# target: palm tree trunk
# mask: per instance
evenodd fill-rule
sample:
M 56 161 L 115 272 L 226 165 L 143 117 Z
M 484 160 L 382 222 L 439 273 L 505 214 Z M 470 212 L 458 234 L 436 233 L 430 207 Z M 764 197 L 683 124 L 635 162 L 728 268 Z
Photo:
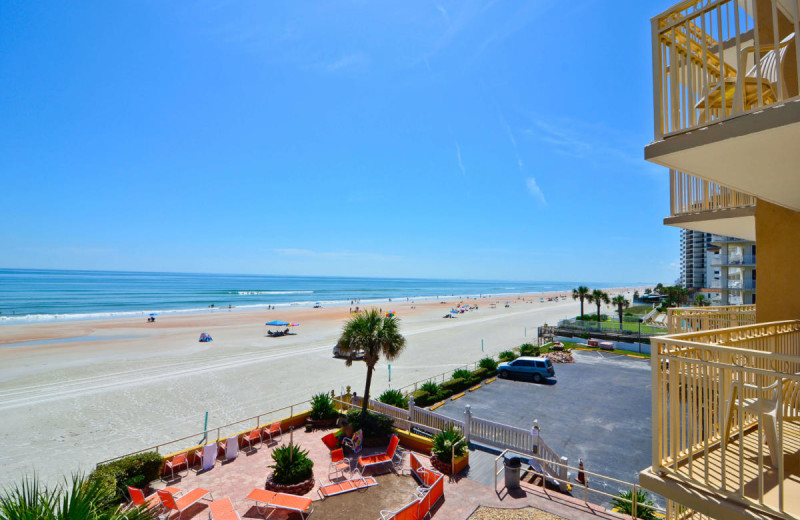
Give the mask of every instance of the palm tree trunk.
M 581 311 L 581 318 L 583 318 L 584 314 L 584 297 L 582 296 L 580 297 Z
M 362 414 L 366 414 L 368 405 L 369 395 L 370 388 L 373 371 L 373 366 L 367 364 L 367 372 L 366 383 L 365 387 L 362 408 Z
M 596 304 L 597 306 L 597 314 L 598 328 L 601 320 L 600 315 L 601 302 L 598 300 Z
M 618 310 L 619 317 L 620 329 L 621 331 L 623 328 L 623 312 L 622 305 L 619 305 Z

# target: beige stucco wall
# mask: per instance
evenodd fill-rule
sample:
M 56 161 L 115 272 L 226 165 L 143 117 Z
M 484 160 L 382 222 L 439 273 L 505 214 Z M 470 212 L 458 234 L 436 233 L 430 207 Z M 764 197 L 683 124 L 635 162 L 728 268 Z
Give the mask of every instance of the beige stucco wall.
M 756 234 L 757 244 L 756 263 L 757 271 L 756 294 L 756 306 L 757 322 L 763 322 L 796 319 L 800 319 L 800 213 L 758 199 L 756 207 Z

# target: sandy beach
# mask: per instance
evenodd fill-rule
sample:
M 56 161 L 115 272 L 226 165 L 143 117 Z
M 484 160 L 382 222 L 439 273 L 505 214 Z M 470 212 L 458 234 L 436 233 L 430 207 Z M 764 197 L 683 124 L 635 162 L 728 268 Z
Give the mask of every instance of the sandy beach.
M 347 306 L 317 309 L 302 307 L 275 310 L 241 311 L 220 309 L 216 313 L 159 317 L 155 323 L 132 319 L 40 323 L 0 326 L 0 414 L 4 420 L 0 433 L 4 450 L 0 487 L 34 471 L 50 482 L 77 470 L 88 471 L 99 461 L 203 431 L 204 412 L 209 411 L 209 427 L 216 427 L 309 399 L 315 392 L 337 390 L 349 385 L 361 394 L 366 370 L 359 362 L 348 368 L 341 359 L 332 358 L 331 350 L 350 311 Z M 385 361 L 377 366 L 372 387 L 373 397 L 388 387 L 400 387 L 535 339 L 537 326 L 578 314 L 579 303 L 569 298 L 552 303 L 538 294 L 512 297 L 416 302 L 396 301 L 381 307 L 397 312 L 408 347 L 391 365 L 391 384 Z M 265 321 L 277 320 L 300 322 L 295 335 L 274 338 L 266 335 Z M 441 318 L 462 301 L 480 307 L 451 320 Z M 215 339 L 211 343 L 198 343 L 200 332 L 207 332 Z M 254 421 L 228 427 L 227 432 L 245 428 Z M 631 297 L 634 288 L 610 290 Z

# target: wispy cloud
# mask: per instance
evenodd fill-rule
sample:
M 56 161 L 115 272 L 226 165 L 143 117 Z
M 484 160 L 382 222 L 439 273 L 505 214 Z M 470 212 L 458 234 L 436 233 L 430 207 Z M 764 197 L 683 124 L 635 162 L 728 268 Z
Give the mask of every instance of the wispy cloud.
M 519 172 L 524 174 L 524 164 L 518 152 L 517 141 L 511 128 L 501 113 L 498 110 L 498 118 L 508 137 L 514 151 Z M 528 175 L 525 182 L 528 192 L 543 205 L 548 205 L 541 189 L 538 185 L 534 176 Z
M 449 23 L 449 17 L 446 9 L 441 5 L 437 4 L 436 8 L 441 14 L 446 22 Z
M 531 176 L 526 179 L 525 183 L 529 193 L 542 204 L 546 205 L 547 203 L 543 193 L 539 187 L 534 177 Z
M 361 52 L 346 54 L 333 61 L 320 64 L 320 68 L 321 68 L 329 72 L 337 72 L 349 68 L 365 65 L 367 61 L 367 58 L 365 54 Z
M 463 175 L 466 175 L 466 170 L 463 164 L 461 152 L 461 149 L 459 144 L 456 140 L 455 145 L 456 149 L 458 166 L 461 171 Z

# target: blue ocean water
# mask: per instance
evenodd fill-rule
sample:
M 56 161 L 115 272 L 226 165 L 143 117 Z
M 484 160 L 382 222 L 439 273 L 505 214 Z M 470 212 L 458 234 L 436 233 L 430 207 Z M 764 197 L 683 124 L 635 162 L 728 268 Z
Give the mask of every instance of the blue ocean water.
M 579 282 L 522 282 L 466 280 L 381 278 L 321 277 L 132 272 L 0 269 L 0 324 L 61 320 L 92 319 L 146 315 L 153 312 L 161 314 L 209 311 L 212 304 L 216 309 L 230 306 L 237 309 L 265 308 L 269 305 L 280 307 L 296 305 L 349 305 L 352 299 L 360 299 L 362 304 L 403 298 L 423 299 L 447 296 L 508 295 L 533 292 L 570 291 Z M 591 287 L 609 287 L 620 284 L 589 283 Z

